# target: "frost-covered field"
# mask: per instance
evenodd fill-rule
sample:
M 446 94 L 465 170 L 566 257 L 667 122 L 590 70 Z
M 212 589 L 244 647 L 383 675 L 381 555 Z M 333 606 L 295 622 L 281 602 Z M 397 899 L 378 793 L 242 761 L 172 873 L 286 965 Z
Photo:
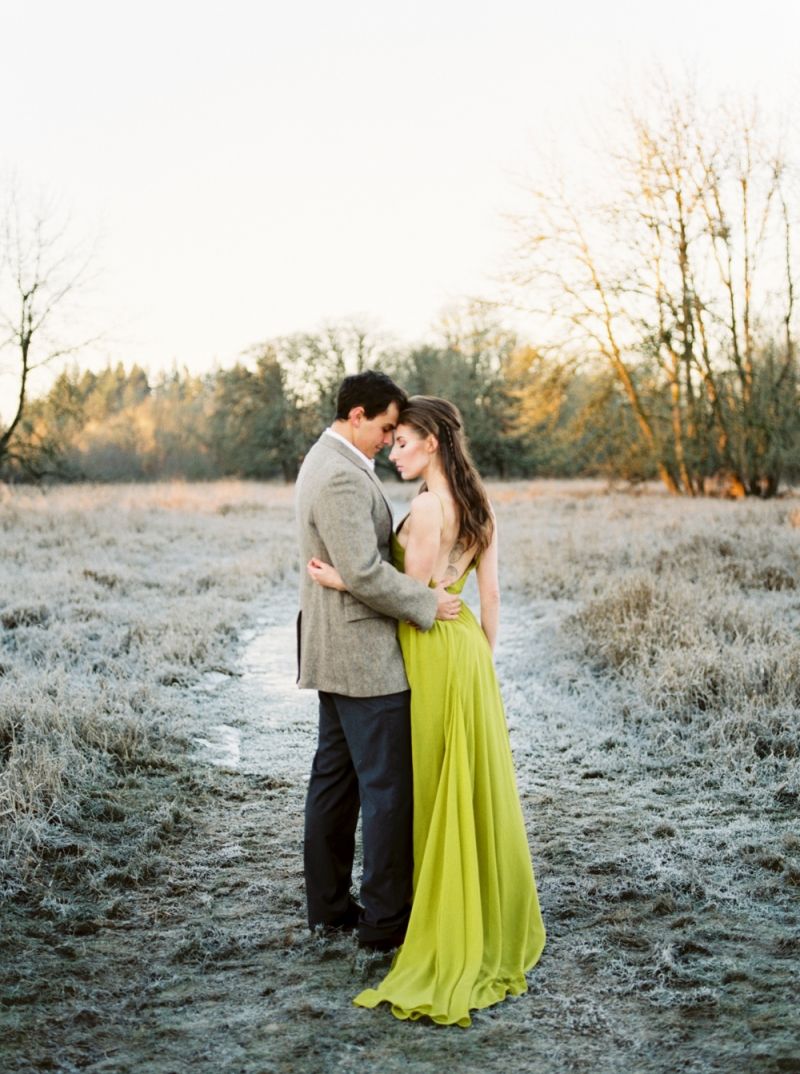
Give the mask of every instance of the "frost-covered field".
M 492 487 L 501 530 L 504 613 L 498 663 L 549 941 L 526 996 L 476 1016 L 470 1030 L 436 1028 L 350 1007 L 349 998 L 386 968 L 349 942 L 311 938 L 304 927 L 300 844 L 304 782 L 314 744 L 314 697 L 294 691 L 292 624 L 296 584 L 290 488 L 230 483 L 0 491 L 0 811 L 4 828 L 1 869 L 0 1066 L 4 1071 L 210 1072 L 458 1071 L 800 1071 L 797 964 L 800 953 L 800 733 L 800 500 L 739 504 L 604 492 L 599 484 L 535 482 Z M 410 490 L 388 486 L 398 501 Z

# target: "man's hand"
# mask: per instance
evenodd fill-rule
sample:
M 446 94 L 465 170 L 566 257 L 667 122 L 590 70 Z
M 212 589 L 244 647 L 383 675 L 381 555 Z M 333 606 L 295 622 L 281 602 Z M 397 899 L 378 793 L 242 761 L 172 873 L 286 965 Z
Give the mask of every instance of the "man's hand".
M 436 587 L 437 605 L 436 619 L 448 621 L 456 619 L 460 613 L 461 603 L 460 597 L 451 594 L 446 591 L 445 583 L 441 583 Z

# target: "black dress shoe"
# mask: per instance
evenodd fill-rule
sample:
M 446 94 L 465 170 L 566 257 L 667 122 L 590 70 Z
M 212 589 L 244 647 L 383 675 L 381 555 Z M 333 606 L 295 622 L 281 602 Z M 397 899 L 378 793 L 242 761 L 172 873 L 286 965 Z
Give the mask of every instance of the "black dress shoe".
M 332 926 L 342 931 L 354 931 L 358 924 L 363 908 L 356 902 L 351 900 L 345 914 Z
M 377 952 L 389 952 L 401 946 L 405 938 L 405 930 L 402 930 L 388 936 L 375 939 L 366 939 L 359 937 L 358 944 L 360 948 Z
M 334 936 L 343 933 L 353 932 L 357 927 L 362 908 L 356 901 L 351 901 L 344 915 L 331 922 L 322 922 L 309 926 L 310 931 L 323 935 Z

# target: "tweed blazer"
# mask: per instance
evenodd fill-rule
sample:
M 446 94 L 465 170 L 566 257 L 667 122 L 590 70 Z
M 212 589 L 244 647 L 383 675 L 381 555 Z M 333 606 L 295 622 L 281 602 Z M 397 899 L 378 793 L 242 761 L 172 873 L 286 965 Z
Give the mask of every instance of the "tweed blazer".
M 397 619 L 412 621 L 424 630 L 430 629 L 436 616 L 437 598 L 434 590 L 398 571 L 390 564 L 392 513 L 380 482 L 369 466 L 344 444 L 324 433 L 305 457 L 298 476 L 295 495 L 301 565 L 300 614 L 298 621 L 298 686 L 356 697 L 377 696 L 409 689 L 396 632 Z M 304 565 L 314 556 L 335 565 L 348 589 L 347 593 L 322 587 L 310 580 Z

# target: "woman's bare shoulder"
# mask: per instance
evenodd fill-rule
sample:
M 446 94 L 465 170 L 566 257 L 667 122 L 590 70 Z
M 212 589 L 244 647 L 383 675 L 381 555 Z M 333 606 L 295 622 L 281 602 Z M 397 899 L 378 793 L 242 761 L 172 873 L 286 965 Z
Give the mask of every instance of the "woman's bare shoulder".
M 419 529 L 428 529 L 435 528 L 437 532 L 441 530 L 443 517 L 443 511 L 440 500 L 434 493 L 427 491 L 422 491 L 411 502 L 409 514 L 409 523 Z
M 436 514 L 441 517 L 442 512 L 441 499 L 434 493 L 426 490 L 417 494 L 411 502 L 410 509 L 410 513 L 421 518 Z

